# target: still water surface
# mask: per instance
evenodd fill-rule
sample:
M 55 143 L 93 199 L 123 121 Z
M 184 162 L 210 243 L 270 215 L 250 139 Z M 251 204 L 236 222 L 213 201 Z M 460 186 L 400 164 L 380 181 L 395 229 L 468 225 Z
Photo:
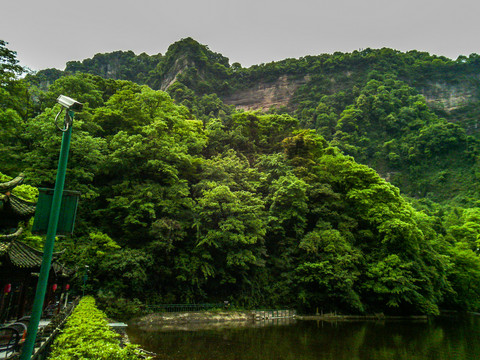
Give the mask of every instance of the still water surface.
M 132 327 L 126 329 L 132 342 L 139 344 L 145 349 L 160 354 L 156 359 L 195 360 L 291 360 L 388 360 L 392 359 L 419 360 L 480 360 L 480 316 L 459 317 L 443 317 L 422 321 L 367 321 L 351 322 L 283 321 L 255 323 L 208 329 L 175 328 L 148 330 Z

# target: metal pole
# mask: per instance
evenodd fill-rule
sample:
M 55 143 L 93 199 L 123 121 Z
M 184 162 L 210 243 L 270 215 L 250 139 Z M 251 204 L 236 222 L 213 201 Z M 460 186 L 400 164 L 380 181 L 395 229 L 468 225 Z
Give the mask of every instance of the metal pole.
M 61 205 L 66 173 L 72 128 L 71 124 L 66 131 L 63 132 L 61 148 L 56 179 L 52 203 L 46 238 L 43 253 L 43 258 L 32 311 L 27 333 L 27 338 L 22 350 L 20 360 L 28 360 L 31 358 L 34 348 L 39 324 L 41 316 L 46 292 L 54 245 Z M 72 122 L 74 114 L 73 111 L 67 110 Z

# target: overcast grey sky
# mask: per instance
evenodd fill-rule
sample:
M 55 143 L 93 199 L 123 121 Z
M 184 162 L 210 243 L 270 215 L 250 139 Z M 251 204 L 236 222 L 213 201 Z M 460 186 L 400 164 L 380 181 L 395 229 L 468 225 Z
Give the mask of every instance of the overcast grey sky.
M 7 41 L 10 49 L 16 51 L 21 64 L 36 70 L 52 67 L 63 69 L 67 61 L 91 58 L 94 54 L 122 50 L 132 50 L 136 53 L 164 54 L 170 44 L 182 38 L 191 37 L 229 58 L 231 63 L 240 62 L 243 67 L 278 60 L 338 51 L 344 52 L 367 47 L 376 48 L 387 47 L 405 51 L 415 49 L 455 59 L 459 55 L 479 53 L 480 22 L 478 18 L 480 1 L 472 0 L 298 0 L 293 1 L 269 0 L 100 0 L 1 0 L 0 39 Z

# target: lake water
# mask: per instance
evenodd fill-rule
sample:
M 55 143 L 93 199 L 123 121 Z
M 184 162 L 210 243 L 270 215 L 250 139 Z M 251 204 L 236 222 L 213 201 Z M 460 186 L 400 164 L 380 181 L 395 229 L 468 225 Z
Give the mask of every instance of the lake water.
M 132 342 L 139 344 L 145 349 L 160 354 L 156 359 L 195 360 L 288 360 L 385 360 L 397 359 L 414 360 L 476 360 L 480 359 L 480 316 L 454 317 L 442 317 L 421 321 L 374 321 L 340 322 L 280 320 L 245 324 L 225 324 L 203 327 L 199 325 L 148 330 L 132 327 L 127 328 L 127 332 Z

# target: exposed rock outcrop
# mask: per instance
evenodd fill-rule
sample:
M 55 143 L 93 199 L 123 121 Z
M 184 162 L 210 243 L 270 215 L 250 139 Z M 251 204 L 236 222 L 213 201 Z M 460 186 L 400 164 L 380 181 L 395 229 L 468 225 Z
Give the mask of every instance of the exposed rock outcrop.
M 468 104 L 474 100 L 474 98 L 478 96 L 476 87 L 475 87 L 468 83 L 454 84 L 450 84 L 446 82 L 441 82 L 438 81 L 434 82 L 429 82 L 427 86 L 418 90 L 425 96 L 428 105 L 435 110 L 442 110 L 448 113 L 453 111 Z
M 309 80 L 309 75 L 305 76 L 303 79 L 289 79 L 286 74 L 278 78 L 277 81 L 267 83 L 261 82 L 246 90 L 241 90 L 223 98 L 223 101 L 228 105 L 234 105 L 236 108 L 246 110 L 267 110 L 273 107 L 278 108 L 285 106 L 285 107 L 289 107 L 292 98 L 298 88 Z

